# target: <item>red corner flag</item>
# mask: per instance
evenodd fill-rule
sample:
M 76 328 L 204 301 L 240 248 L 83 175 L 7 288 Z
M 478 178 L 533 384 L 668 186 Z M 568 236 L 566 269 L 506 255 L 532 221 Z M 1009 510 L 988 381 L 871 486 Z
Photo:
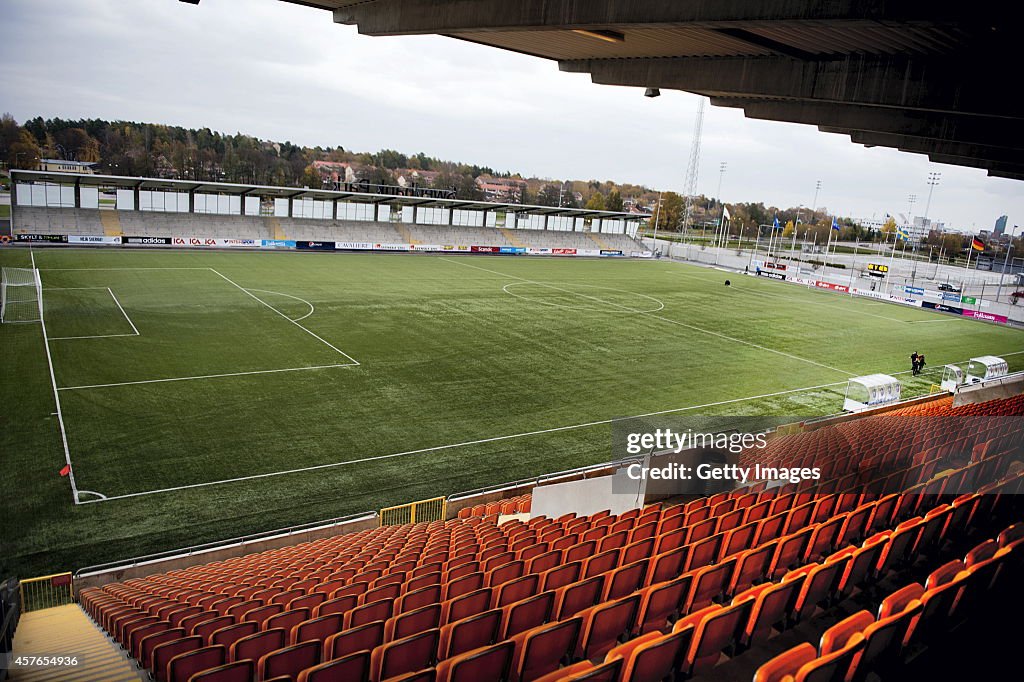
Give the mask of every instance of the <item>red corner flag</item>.
M 65 477 L 69 475 L 71 470 L 69 464 L 66 464 L 59 472 L 59 473 L 61 477 Z

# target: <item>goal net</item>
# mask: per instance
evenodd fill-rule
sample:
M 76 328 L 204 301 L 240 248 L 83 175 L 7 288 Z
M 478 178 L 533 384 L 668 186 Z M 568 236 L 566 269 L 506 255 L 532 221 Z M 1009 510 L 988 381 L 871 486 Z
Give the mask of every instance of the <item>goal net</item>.
M 41 282 L 39 277 L 38 270 L 30 268 L 14 268 L 4 267 L 0 273 L 0 323 L 24 323 L 41 321 Z

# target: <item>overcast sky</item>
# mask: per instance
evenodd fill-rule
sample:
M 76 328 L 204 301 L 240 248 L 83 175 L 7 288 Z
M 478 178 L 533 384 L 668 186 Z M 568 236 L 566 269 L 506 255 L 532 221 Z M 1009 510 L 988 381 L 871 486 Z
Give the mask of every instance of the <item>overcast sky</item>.
M 682 192 L 698 97 L 670 91 L 655 99 L 644 98 L 640 89 L 591 85 L 588 75 L 560 73 L 553 62 L 436 36 L 371 38 L 358 35 L 354 27 L 333 24 L 330 13 L 272 0 L 203 0 L 198 7 L 171 0 L 2 0 L 3 34 L 0 51 L 7 79 L 0 87 L 0 111 L 10 111 L 20 123 L 31 116 L 136 120 L 251 134 L 261 138 L 366 151 L 390 148 L 551 178 L 595 179 L 637 183 Z M 1009 225 L 1024 223 L 1024 182 L 986 177 L 983 170 L 929 163 L 925 156 L 853 145 L 847 137 L 818 132 L 814 127 L 745 119 L 741 111 L 709 106 L 706 111 L 698 192 L 716 194 L 720 161 L 728 164 L 720 193 L 728 201 L 761 201 L 783 207 L 813 204 L 815 180 L 823 181 L 817 204 L 843 216 L 866 217 L 907 212 L 909 194 L 917 194 L 914 214 L 924 214 L 930 170 L 943 173 L 928 215 L 953 227 L 989 229 L 1000 214 L 1010 215 Z

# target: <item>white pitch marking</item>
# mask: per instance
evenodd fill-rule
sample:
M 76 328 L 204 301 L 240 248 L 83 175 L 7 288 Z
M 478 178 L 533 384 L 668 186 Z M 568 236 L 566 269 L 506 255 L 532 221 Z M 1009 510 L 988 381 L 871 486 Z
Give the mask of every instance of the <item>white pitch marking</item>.
M 100 493 L 93 491 L 84 490 L 80 490 L 78 494 L 85 495 L 93 495 L 100 499 L 96 500 L 91 500 L 94 501 L 103 501 L 108 499 L 108 497 Z M 83 503 L 90 502 L 90 501 L 83 501 Z
M 359 362 L 324 339 L 312 331 L 300 324 L 247 290 L 243 287 L 213 268 L 208 269 L 213 272 L 249 296 L 299 328 L 333 350 L 349 359 L 354 365 L 359 365 Z
M 856 376 L 854 373 L 768 347 L 721 333 L 705 329 L 669 318 L 641 311 L 566 289 L 516 276 L 503 273 L 447 258 L 441 258 L 444 260 L 501 276 L 543 286 L 593 300 L 658 320 L 745 345 L 807 363 L 851 376 Z
M 358 366 L 357 362 L 312 366 L 263 370 L 216 374 L 155 379 L 121 382 L 102 384 L 59 387 L 58 391 L 80 390 L 123 386 L 196 380 L 229 377 L 310 370 L 323 369 L 337 367 L 347 367 Z
M 473 445 L 557 432 L 574 430 L 621 421 L 682 412 L 698 409 L 820 389 L 844 385 L 842 381 L 809 387 L 787 390 L 779 392 L 664 410 L 627 417 L 600 420 L 579 424 L 501 436 L 384 455 L 273 472 L 146 491 L 110 496 L 104 500 L 96 500 L 82 501 L 83 504 L 152 495 L 250 480 L 274 477 L 283 475 L 370 462 Z M 1000 354 L 1006 356 L 1022 354 L 1024 350 Z M 909 373 L 913 370 L 905 370 L 891 373 L 897 375 Z M 923 373 L 936 372 L 941 368 L 925 369 Z
M 137 332 L 135 333 L 99 335 L 72 336 L 68 337 L 51 337 L 50 341 L 59 340 L 71 340 L 90 339 L 107 338 L 130 337 L 140 336 Z
M 274 291 L 248 288 L 247 291 L 254 291 L 256 292 L 273 294 L 290 298 L 301 302 L 309 306 L 309 312 L 301 317 L 292 319 L 293 322 L 298 322 L 307 318 L 312 315 L 315 311 L 313 304 L 306 300 L 296 296 Z
M 58 288 L 48 289 L 48 291 L 61 290 L 100 290 L 104 289 L 108 291 L 117 306 L 124 316 L 133 330 L 133 333 L 94 335 L 87 335 L 63 337 L 51 337 L 50 340 L 74 340 L 123 337 L 140 336 L 140 333 L 115 296 L 110 287 L 81 287 L 79 288 Z
M 39 306 L 40 320 L 48 366 L 55 403 L 56 411 L 66 463 L 68 467 L 68 476 L 73 495 L 73 500 L 76 505 L 81 503 L 74 475 L 74 471 L 71 461 L 66 429 L 63 417 L 58 388 L 56 382 L 52 359 L 43 311 L 43 303 L 41 282 L 34 258 L 34 251 L 30 248 L 32 267 L 36 271 L 35 275 L 40 287 L 38 306 Z
M 129 323 L 135 333 L 135 335 L 139 335 L 139 332 L 133 322 L 127 314 L 122 306 L 111 289 L 107 286 L 107 291 L 109 292 L 115 303 L 126 319 Z
M 844 308 L 825 301 L 801 301 L 801 303 L 822 306 L 838 310 L 844 312 L 859 314 L 896 322 L 904 323 L 909 321 L 850 308 Z M 780 294 L 748 290 L 744 290 L 743 294 L 751 294 L 769 298 L 773 300 L 782 300 L 786 298 Z M 822 295 L 829 295 L 823 292 Z M 881 305 L 889 305 L 887 304 L 878 304 Z
M 95 268 L 47 268 L 41 270 L 43 271 L 96 271 L 149 270 L 212 270 L 212 268 L 206 267 L 192 266 L 194 267 L 117 267 Z
M 340 467 L 463 447 L 538 435 L 574 430 L 614 423 L 631 419 L 649 417 L 766 398 L 841 385 L 846 382 L 838 382 L 816 386 L 787 390 L 766 394 L 646 413 L 629 417 L 622 417 L 506 435 L 388 454 L 285 470 L 153 490 L 108 496 L 106 500 L 113 500 L 143 496 L 272 477 L 317 470 Z M 82 502 L 90 503 L 98 500 Z

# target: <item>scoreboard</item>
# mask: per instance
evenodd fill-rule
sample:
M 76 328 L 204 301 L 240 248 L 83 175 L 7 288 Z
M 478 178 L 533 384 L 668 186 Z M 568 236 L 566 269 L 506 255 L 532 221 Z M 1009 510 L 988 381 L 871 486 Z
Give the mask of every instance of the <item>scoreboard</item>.
M 876 277 L 885 277 L 889 271 L 889 267 L 885 264 L 869 263 L 867 267 L 868 275 Z

